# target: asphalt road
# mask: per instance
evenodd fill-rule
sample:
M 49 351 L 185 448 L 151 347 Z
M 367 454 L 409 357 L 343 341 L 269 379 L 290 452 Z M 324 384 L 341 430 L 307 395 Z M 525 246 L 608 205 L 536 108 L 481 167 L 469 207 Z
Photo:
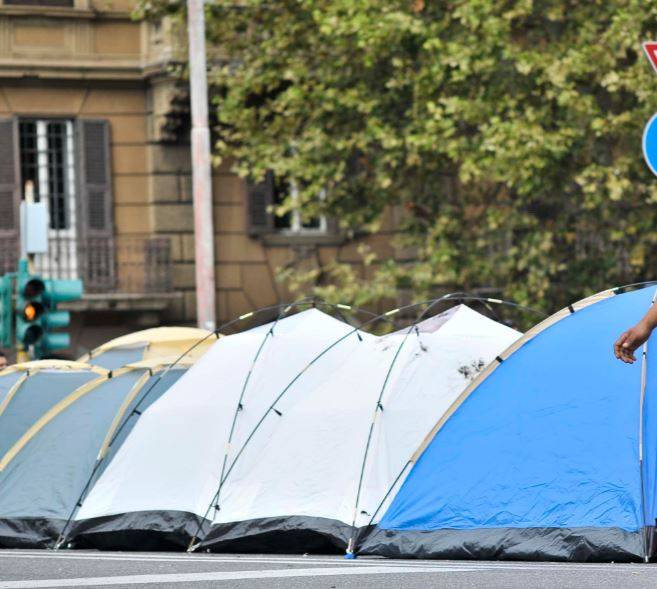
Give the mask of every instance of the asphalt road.
M 69 551 L 30 551 L 0 550 L 0 589 L 92 587 L 112 587 L 116 589 L 139 589 L 152 587 L 178 589 L 234 588 L 277 589 L 412 589 L 439 588 L 460 589 L 483 588 L 525 589 L 532 588 L 622 589 L 657 588 L 657 565 L 629 564 L 570 564 L 548 563 L 447 561 L 409 561 L 362 558 L 353 561 L 331 556 L 213 555 L 172 553 L 136 553 Z

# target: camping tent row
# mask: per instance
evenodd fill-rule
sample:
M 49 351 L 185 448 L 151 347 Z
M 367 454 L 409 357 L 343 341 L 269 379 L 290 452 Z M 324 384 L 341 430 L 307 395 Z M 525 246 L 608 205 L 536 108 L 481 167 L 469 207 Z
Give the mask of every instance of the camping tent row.
M 461 305 L 406 329 L 382 337 L 374 336 L 313 308 L 213 342 L 212 347 L 163 394 L 149 394 L 149 403 L 135 412 L 130 407 L 136 397 L 117 385 L 117 370 L 110 380 L 88 368 L 114 395 L 113 405 L 100 412 L 91 402 L 111 404 L 105 393 L 80 395 L 90 407 L 84 408 L 77 399 L 57 414 L 59 422 L 44 416 L 40 406 L 18 428 L 0 458 L 8 464 L 0 473 L 0 523 L 5 531 L 0 540 L 6 545 L 52 545 L 55 539 L 72 546 L 133 549 L 205 547 L 214 550 L 345 550 L 359 540 L 359 530 L 376 523 L 406 476 L 412 453 L 476 374 L 519 336 L 517 332 Z M 42 426 L 36 436 L 25 428 L 30 419 L 53 426 L 50 436 Z M 123 432 L 107 452 L 107 442 Z M 6 491 L 12 499 L 5 505 L 1 497 Z M 87 440 L 68 439 L 71 431 Z M 120 426 L 130 416 L 129 428 Z
M 152 548 L 198 546 L 213 550 L 322 550 L 349 547 L 357 553 L 402 557 L 589 560 L 637 560 L 654 558 L 657 511 L 657 347 L 649 340 L 636 364 L 625 365 L 614 359 L 610 345 L 622 330 L 635 323 L 655 301 L 655 286 L 629 292 L 607 291 L 574 304 L 552 316 L 519 339 L 492 323 L 462 306 L 405 332 L 379 338 L 354 330 L 314 310 L 257 329 L 220 339 L 192 368 L 142 414 L 74 511 L 66 538 L 77 546 Z M 490 363 L 470 383 L 468 378 L 490 359 Z

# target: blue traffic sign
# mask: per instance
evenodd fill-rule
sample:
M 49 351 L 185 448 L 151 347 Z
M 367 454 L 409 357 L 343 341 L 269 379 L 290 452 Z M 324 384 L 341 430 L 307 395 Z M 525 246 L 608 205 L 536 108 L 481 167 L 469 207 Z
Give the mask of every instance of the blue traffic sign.
M 652 173 L 657 176 L 657 113 L 651 117 L 644 130 L 642 144 L 644 158 Z

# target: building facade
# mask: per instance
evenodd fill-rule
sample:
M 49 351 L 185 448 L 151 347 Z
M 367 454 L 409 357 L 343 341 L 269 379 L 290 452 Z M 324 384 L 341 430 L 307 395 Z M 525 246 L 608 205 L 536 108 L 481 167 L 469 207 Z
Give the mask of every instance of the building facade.
M 50 253 L 36 256 L 35 266 L 44 276 L 84 279 L 85 299 L 71 306 L 76 320 L 71 355 L 80 354 L 90 347 L 120 333 L 162 323 L 193 323 L 195 319 L 193 222 L 190 167 L 188 89 L 171 68 L 184 59 L 184 34 L 173 22 L 137 22 L 130 17 L 135 0 L 5 0 L 0 6 L 0 274 L 14 269 L 19 253 L 19 204 L 25 197 L 48 203 Z M 222 322 L 253 309 L 289 300 L 291 295 L 276 278 L 279 268 L 293 266 L 307 269 L 335 259 L 359 264 L 358 242 L 341 237 L 334 220 L 320 218 L 304 224 L 296 214 L 276 220 L 267 209 L 276 197 L 272 181 L 250 187 L 224 164 L 213 172 L 213 193 L 218 319 Z M 383 256 L 391 255 L 391 220 L 386 230 L 368 240 Z

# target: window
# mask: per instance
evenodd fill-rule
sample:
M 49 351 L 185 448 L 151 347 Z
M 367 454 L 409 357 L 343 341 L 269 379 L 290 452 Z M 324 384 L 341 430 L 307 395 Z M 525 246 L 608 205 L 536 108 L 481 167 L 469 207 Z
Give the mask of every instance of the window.
M 62 276 L 68 278 L 75 278 L 78 274 L 78 252 L 76 218 L 74 145 L 73 122 L 69 120 L 52 120 L 26 119 L 19 122 L 20 158 L 22 198 L 46 203 L 49 217 L 49 253 L 36 256 L 35 265 L 40 272 L 48 272 L 55 268 L 60 269 Z
M 247 182 L 247 188 L 249 227 L 252 235 L 277 233 L 283 235 L 293 236 L 324 235 L 329 232 L 329 224 L 326 216 L 320 216 L 304 220 L 299 207 L 295 208 L 294 204 L 298 199 L 298 188 L 296 182 L 285 179 L 277 179 L 270 171 L 260 183 Z M 289 197 L 293 202 L 292 210 L 283 216 L 274 215 L 271 209 L 276 206 L 286 201 Z
M 46 202 L 49 212 L 51 230 L 65 230 L 74 228 L 75 216 L 73 126 L 72 121 L 22 120 L 19 126 L 21 175 L 23 186 L 22 195 L 25 199 L 27 190 L 32 190 L 35 201 Z
M 275 229 L 281 232 L 298 234 L 317 233 L 326 233 L 327 229 L 327 221 L 325 216 L 312 217 L 304 220 L 301 213 L 300 209 L 294 207 L 294 203 L 298 201 L 298 186 L 296 182 L 285 180 L 280 181 L 274 180 L 274 195 L 273 197 L 274 205 L 282 204 L 289 196 L 293 204 L 292 210 L 282 216 L 274 216 L 274 225 Z
M 0 272 L 15 268 L 20 249 L 19 205 L 21 200 L 29 196 L 47 207 L 49 219 L 48 234 L 49 252 L 35 256 L 35 269 L 44 276 L 56 278 L 83 278 L 88 286 L 106 291 L 114 288 L 116 283 L 116 263 L 114 247 L 113 204 L 111 185 L 110 146 L 110 126 L 108 120 L 87 118 L 74 119 L 18 118 L 0 118 Z

